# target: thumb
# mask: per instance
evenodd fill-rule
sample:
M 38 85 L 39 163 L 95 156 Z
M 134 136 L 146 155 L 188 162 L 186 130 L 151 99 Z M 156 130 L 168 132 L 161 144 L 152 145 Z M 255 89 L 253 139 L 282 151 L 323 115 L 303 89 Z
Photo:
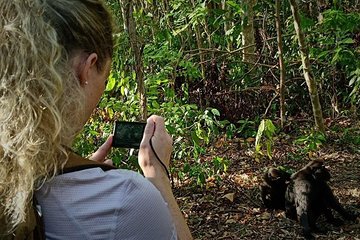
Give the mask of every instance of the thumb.
M 150 117 L 147 119 L 147 123 L 144 129 L 143 140 L 142 138 L 141 145 L 143 145 L 144 143 L 148 143 L 153 135 L 154 135 L 155 127 L 155 123 L 152 117 Z
M 106 141 L 101 145 L 97 151 L 93 153 L 91 157 L 88 159 L 100 162 L 104 162 L 104 161 L 106 157 L 110 151 L 112 146 L 113 136 L 114 135 L 110 135 Z

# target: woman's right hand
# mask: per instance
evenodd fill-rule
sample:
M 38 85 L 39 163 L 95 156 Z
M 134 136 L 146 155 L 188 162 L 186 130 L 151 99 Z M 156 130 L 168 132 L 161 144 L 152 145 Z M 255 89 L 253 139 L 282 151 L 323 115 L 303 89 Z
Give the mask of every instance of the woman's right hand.
M 171 185 L 166 171 L 155 155 L 150 145 L 150 139 L 151 139 L 154 150 L 164 165 L 165 165 L 168 169 L 172 150 L 172 139 L 165 129 L 164 118 L 154 115 L 147 119 L 147 123 L 145 127 L 144 134 L 140 147 L 138 158 L 139 164 L 146 178 L 153 183 L 155 187 L 159 190 L 164 200 L 167 204 L 175 226 L 179 240 L 189 240 L 193 239 L 189 228 L 172 192 Z
M 164 122 L 164 120 L 161 116 L 152 115 L 147 119 L 147 123 L 145 127 L 143 138 L 140 146 L 138 158 L 139 164 L 145 176 L 145 177 L 156 178 L 162 178 L 165 176 L 167 179 L 167 174 L 164 168 L 156 157 L 150 145 L 150 139 L 151 139 L 153 147 L 157 155 L 165 166 L 169 169 L 169 165 L 172 149 L 172 144 L 173 142 L 171 136 L 167 133 Z

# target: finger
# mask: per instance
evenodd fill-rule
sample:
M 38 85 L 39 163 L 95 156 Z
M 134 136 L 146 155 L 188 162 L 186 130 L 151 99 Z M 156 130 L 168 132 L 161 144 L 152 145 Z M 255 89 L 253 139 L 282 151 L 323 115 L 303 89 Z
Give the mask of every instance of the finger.
M 103 162 L 106 164 L 112 166 L 114 166 L 113 161 L 110 159 L 108 159 Z
M 112 146 L 113 136 L 114 135 L 110 135 L 107 140 L 106 140 L 104 144 L 102 144 L 96 152 L 94 152 L 90 158 L 92 160 L 96 161 L 103 162 L 110 151 Z
M 144 130 L 144 134 L 143 136 L 142 143 L 145 142 L 147 143 L 153 135 L 155 130 L 155 128 L 154 115 L 152 116 L 147 119 L 147 123 Z
M 167 130 L 165 126 L 164 118 L 162 117 L 156 116 L 155 123 L 155 129 L 154 136 L 156 136 L 161 137 L 164 141 L 169 142 L 172 144 L 172 139 Z
M 165 124 L 164 122 L 164 118 L 159 116 L 154 116 L 155 128 L 155 132 L 154 132 L 156 135 L 156 132 L 163 133 L 161 132 L 166 132 Z

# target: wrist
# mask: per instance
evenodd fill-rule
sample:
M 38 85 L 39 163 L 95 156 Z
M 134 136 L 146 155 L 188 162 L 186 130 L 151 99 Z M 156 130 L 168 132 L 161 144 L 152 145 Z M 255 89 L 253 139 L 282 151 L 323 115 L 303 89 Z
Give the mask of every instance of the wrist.
M 169 178 L 166 171 L 163 166 L 159 165 L 148 165 L 150 166 L 142 167 L 141 166 L 144 176 L 148 178 L 164 179 L 168 179 Z

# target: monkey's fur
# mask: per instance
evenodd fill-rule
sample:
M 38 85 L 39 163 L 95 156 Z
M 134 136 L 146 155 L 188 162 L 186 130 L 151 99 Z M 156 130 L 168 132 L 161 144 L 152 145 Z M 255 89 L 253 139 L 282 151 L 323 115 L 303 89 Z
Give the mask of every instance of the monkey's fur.
M 313 239 L 313 235 L 311 233 L 317 230 L 315 223 L 318 218 L 321 214 L 324 214 L 328 222 L 337 225 L 341 224 L 342 220 L 334 218 L 331 209 L 336 210 L 344 219 L 351 220 L 355 220 L 356 216 L 348 212 L 342 207 L 330 188 L 327 183 L 330 180 L 331 176 L 329 172 L 323 164 L 323 161 L 317 160 L 311 161 L 304 167 L 295 173 L 291 175 L 291 181 L 286 191 L 285 198 L 285 212 L 287 217 L 293 219 L 297 219 L 300 223 L 303 229 L 303 234 L 306 239 Z
M 266 208 L 273 209 L 278 209 L 285 210 L 285 193 L 290 180 L 290 174 L 287 172 L 278 168 L 269 168 L 265 173 L 263 177 L 264 182 L 260 187 L 262 200 Z

